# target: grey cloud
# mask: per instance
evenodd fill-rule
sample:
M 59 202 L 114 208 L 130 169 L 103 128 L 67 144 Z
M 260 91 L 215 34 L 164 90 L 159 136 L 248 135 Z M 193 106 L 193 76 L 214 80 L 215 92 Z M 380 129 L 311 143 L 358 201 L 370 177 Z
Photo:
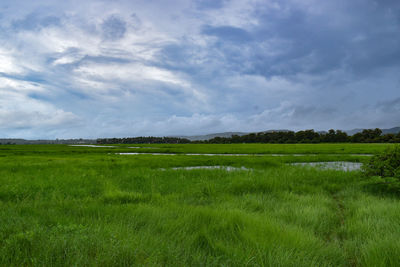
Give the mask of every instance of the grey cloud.
M 12 26 L 14 29 L 21 30 L 37 30 L 51 26 L 60 26 L 61 22 L 60 18 L 55 16 L 44 16 L 38 13 L 34 12 L 29 14 L 25 17 L 22 19 L 17 20 L 13 21 Z
M 371 2 L 374 3 L 374 4 L 390 10 L 400 11 L 400 2 L 396 0 L 375 0 Z
M 122 57 L 118 57 L 106 56 L 107 55 L 101 56 L 93 56 L 85 55 L 80 61 L 80 63 L 94 62 L 99 63 L 121 63 L 121 64 L 133 62 L 130 59 Z
M 219 42 L 215 46 L 219 53 L 224 54 L 232 69 L 241 72 L 258 74 L 268 77 L 277 75 L 286 76 L 301 74 L 309 74 L 316 75 L 345 68 L 357 75 L 368 75 L 372 72 L 388 66 L 400 66 L 400 53 L 398 48 L 400 44 L 400 25 L 387 14 L 387 9 L 396 13 L 398 9 L 391 6 L 384 9 L 367 8 L 371 1 L 362 1 L 347 3 L 343 1 L 320 5 L 323 13 L 313 14 L 304 6 L 300 4 L 295 4 L 291 1 L 280 1 L 281 10 L 274 10 L 262 8 L 256 9 L 254 15 L 260 23 L 249 30 L 245 30 L 229 26 L 221 26 L 217 27 L 205 26 L 201 33 L 218 37 Z M 243 63 L 247 63 L 247 67 L 243 69 Z M 338 12 L 330 12 L 335 8 Z M 387 6 L 392 3 L 388 0 Z
M 142 22 L 139 16 L 135 13 L 132 13 L 130 17 L 131 21 L 131 25 L 129 26 L 131 26 L 135 29 L 139 29 L 141 27 L 142 23 Z
M 199 9 L 218 9 L 223 7 L 227 1 L 228 0 L 195 0 L 196 7 Z
M 113 16 L 110 16 L 103 22 L 102 27 L 103 35 L 105 39 L 110 40 L 117 40 L 123 38 L 126 32 L 126 22 L 117 16 L 115 15 L 111 15 Z
M 377 108 L 381 110 L 386 113 L 390 114 L 399 115 L 400 113 L 400 97 L 397 98 L 389 101 L 382 102 L 377 104 Z M 400 121 L 400 117 L 398 120 Z
M 292 118 L 295 121 L 301 120 L 318 119 L 322 119 L 322 120 L 326 119 L 333 118 L 334 114 L 335 116 L 337 111 L 335 108 L 329 107 L 308 106 L 295 106 L 293 111 Z
M 229 26 L 218 26 L 216 27 L 214 26 L 207 25 L 203 27 L 202 32 L 204 34 L 218 37 L 221 41 L 225 41 L 239 43 L 244 43 L 248 42 L 252 40 L 252 36 L 245 30 L 237 27 Z

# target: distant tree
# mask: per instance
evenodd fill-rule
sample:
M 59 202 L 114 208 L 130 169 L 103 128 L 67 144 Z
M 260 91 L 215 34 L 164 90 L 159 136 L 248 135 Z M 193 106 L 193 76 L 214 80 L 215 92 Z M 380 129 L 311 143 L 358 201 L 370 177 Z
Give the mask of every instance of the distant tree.
M 340 131 L 342 130 L 337 130 L 336 133 L 336 137 L 335 141 L 338 142 L 347 142 L 349 141 L 349 137 L 346 132 Z
M 361 133 L 364 138 L 365 143 L 366 142 L 370 142 L 370 143 L 379 141 L 379 137 L 381 136 L 382 132 L 382 130 L 378 128 L 374 129 L 366 129 L 361 132 L 363 133 Z
M 357 143 L 361 143 L 365 141 L 365 138 L 363 134 L 361 133 L 357 133 L 350 137 L 351 142 Z

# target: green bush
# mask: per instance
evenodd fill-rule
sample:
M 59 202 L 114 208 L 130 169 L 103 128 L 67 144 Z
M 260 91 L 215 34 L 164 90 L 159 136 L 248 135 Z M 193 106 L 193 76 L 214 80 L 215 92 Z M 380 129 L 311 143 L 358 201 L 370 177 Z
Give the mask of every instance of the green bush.
M 388 189 L 400 193 L 400 146 L 395 146 L 388 149 L 382 153 L 378 155 L 373 156 L 368 163 L 364 165 L 363 170 L 366 176 L 374 176 L 380 189 Z
M 389 148 L 384 152 L 378 155 L 373 156 L 369 162 L 369 163 L 365 165 L 364 169 L 365 173 L 369 176 L 394 177 L 400 178 L 400 146 L 394 146 L 396 147 Z

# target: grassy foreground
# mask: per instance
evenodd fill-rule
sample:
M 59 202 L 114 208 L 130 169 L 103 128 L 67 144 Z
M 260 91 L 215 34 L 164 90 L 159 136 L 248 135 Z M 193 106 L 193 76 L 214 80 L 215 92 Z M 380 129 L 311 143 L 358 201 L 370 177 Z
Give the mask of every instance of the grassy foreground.
M 258 153 L 284 153 L 321 153 L 330 155 L 293 157 L 251 157 L 161 156 L 145 155 L 129 156 L 115 155 L 112 151 L 125 151 L 129 148 L 90 148 L 59 146 L 0 146 L 0 265 L 7 266 L 207 266 L 398 266 L 400 259 L 400 205 L 398 197 L 373 193 L 368 186 L 374 181 L 362 178 L 360 172 L 327 171 L 286 165 L 285 162 L 339 160 L 364 161 L 365 157 L 329 154 L 375 153 L 385 146 L 365 144 L 336 146 L 312 145 L 298 148 L 288 145 L 198 146 L 157 146 L 163 149 L 196 153 Z M 252 169 L 230 172 L 223 170 L 171 170 L 171 166 L 206 166 L 219 165 L 245 167 Z

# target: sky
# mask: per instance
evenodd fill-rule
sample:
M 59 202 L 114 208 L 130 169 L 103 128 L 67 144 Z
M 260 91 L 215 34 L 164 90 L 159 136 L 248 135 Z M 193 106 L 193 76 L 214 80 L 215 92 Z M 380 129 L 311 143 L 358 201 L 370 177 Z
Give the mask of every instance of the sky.
M 0 5 L 0 138 L 44 139 L 190 135 L 232 131 L 248 132 L 283 129 L 297 130 L 312 129 L 316 130 L 366 128 L 387 128 L 400 126 L 400 1 L 396 0 L 170 0 L 67 0 L 63 1 L 43 0 L 1 0 Z

